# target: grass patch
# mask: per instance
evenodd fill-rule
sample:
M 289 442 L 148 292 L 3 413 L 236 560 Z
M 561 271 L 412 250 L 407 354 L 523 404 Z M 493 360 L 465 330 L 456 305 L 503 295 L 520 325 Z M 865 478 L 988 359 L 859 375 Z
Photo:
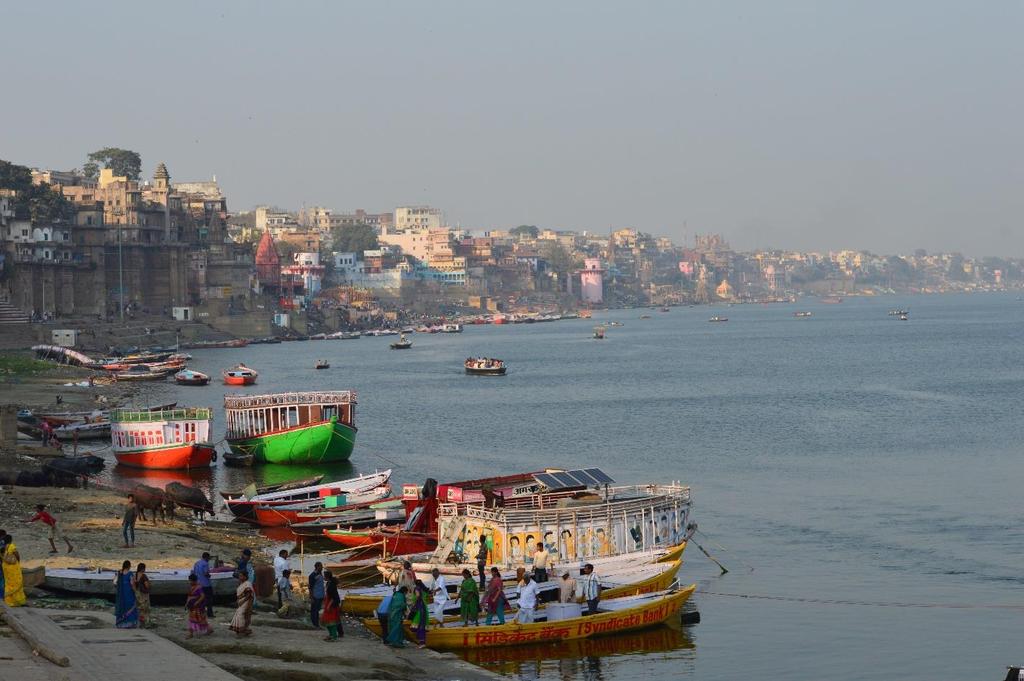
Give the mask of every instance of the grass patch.
M 31 376 L 49 373 L 57 368 L 54 364 L 36 359 L 25 355 L 5 353 L 0 353 L 0 375 L 25 376 Z

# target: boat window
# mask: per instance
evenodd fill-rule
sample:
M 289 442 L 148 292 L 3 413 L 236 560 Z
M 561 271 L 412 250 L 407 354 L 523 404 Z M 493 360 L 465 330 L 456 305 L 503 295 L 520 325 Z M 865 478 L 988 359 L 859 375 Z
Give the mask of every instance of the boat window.
M 323 405 L 321 415 L 321 420 L 325 421 L 329 420 L 333 417 L 337 416 L 337 405 Z
M 299 419 L 298 407 L 290 407 L 288 414 L 289 422 L 289 426 L 298 426 L 300 422 Z

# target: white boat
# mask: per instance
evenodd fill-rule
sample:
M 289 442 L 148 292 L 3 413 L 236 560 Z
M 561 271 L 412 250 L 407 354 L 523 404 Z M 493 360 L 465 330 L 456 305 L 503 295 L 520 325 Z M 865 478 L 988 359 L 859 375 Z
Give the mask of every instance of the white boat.
M 43 586 L 50 590 L 73 594 L 115 597 L 115 585 L 113 581 L 117 571 L 109 568 L 82 568 L 55 568 L 46 570 Z M 146 574 L 151 582 L 151 596 L 187 596 L 190 586 L 188 578 L 191 569 L 162 569 L 160 570 L 147 570 Z M 211 582 L 215 597 L 233 597 L 238 584 L 232 569 L 219 568 L 217 572 L 211 571 Z
M 296 489 L 281 490 L 265 494 L 247 494 L 245 489 L 240 496 L 225 499 L 228 508 L 238 519 L 253 519 L 256 506 L 272 507 L 289 505 L 317 500 L 327 496 L 367 493 L 378 488 L 387 486 L 392 470 L 381 471 L 346 480 L 327 482 Z
M 91 423 L 78 423 L 65 425 L 54 429 L 54 434 L 62 441 L 69 440 L 104 439 L 110 437 L 111 429 L 110 421 L 102 421 Z

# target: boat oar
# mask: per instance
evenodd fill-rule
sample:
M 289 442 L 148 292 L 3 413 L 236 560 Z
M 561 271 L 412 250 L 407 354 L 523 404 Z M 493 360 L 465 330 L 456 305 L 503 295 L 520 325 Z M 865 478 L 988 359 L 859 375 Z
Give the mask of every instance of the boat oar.
M 695 539 L 691 538 L 694 543 L 702 553 L 720 568 L 721 574 L 725 574 L 730 571 L 720 562 L 715 558 L 699 543 Z

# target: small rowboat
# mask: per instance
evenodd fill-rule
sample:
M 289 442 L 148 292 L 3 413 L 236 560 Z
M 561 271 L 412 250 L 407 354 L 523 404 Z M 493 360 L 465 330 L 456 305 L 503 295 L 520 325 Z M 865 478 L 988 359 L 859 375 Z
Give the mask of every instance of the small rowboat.
M 43 585 L 45 589 L 73 594 L 107 597 L 115 597 L 114 577 L 118 572 L 112 569 L 82 568 L 46 569 Z M 191 569 L 166 569 L 162 570 L 146 570 L 151 583 L 151 596 L 157 597 L 166 596 L 185 597 L 191 587 L 188 579 Z M 211 582 L 215 597 L 234 597 L 238 583 L 234 576 L 232 567 L 211 569 Z
M 317 484 L 296 489 L 282 490 L 276 492 L 226 499 L 227 507 L 237 519 L 253 522 L 255 518 L 255 508 L 260 507 L 285 506 L 302 502 L 310 502 L 323 497 L 361 493 L 370 491 L 387 484 L 391 474 L 391 469 L 380 472 L 360 476 L 351 479 Z
M 252 492 L 252 496 L 259 495 L 264 495 L 276 492 L 291 490 L 318 485 L 323 479 L 324 475 L 318 475 L 310 478 L 292 481 L 259 487 L 253 487 Z M 223 490 L 219 493 L 224 500 L 245 497 L 247 489 L 233 491 L 225 491 Z
M 330 368 L 329 362 L 325 360 L 317 360 L 315 364 L 315 369 L 326 369 Z
M 534 623 L 522 624 L 513 621 L 502 625 L 480 626 L 461 626 L 460 620 L 427 630 L 426 647 L 442 650 L 515 645 L 527 643 L 553 642 L 580 639 L 641 629 L 666 622 L 679 611 L 696 589 L 694 584 L 681 589 L 638 596 L 629 596 L 601 601 L 594 615 L 579 615 L 579 604 L 560 604 L 538 611 Z M 365 620 L 363 625 L 380 635 L 380 622 L 374 618 Z M 415 640 L 415 632 L 406 625 L 405 634 L 411 640 Z
M 712 322 L 728 322 L 728 317 L 713 316 L 707 321 Z
M 124 370 L 112 371 L 111 375 L 117 382 L 126 381 L 162 381 L 172 374 L 180 367 L 165 368 L 154 368 L 141 364 L 135 364 Z
M 255 384 L 259 373 L 239 363 L 236 367 L 222 372 L 224 384 L 229 385 L 246 386 Z
M 298 520 L 298 513 L 317 508 L 324 509 L 324 499 L 320 498 L 314 503 L 306 502 L 284 505 L 258 506 L 254 508 L 255 524 L 264 527 L 281 527 L 290 525 Z M 344 504 L 333 509 L 339 512 L 363 509 L 388 497 L 391 492 L 390 487 L 383 486 L 367 491 L 344 495 Z M 369 514 L 372 520 L 375 514 L 372 510 Z
M 386 553 L 396 555 L 427 552 L 437 548 L 437 532 L 415 532 L 402 530 L 400 526 L 383 526 L 378 528 L 366 530 L 325 529 L 322 534 L 327 538 L 348 548 L 363 548 L 376 547 Z
M 399 341 L 394 342 L 390 344 L 390 348 L 395 350 L 408 349 L 412 348 L 412 342 L 407 339 L 404 333 L 401 336 Z
M 174 375 L 175 382 L 180 385 L 193 386 L 203 386 L 208 384 L 211 380 L 209 376 L 201 372 L 189 369 L 185 369 Z
M 65 425 L 54 429 L 54 434 L 62 441 L 78 439 L 78 440 L 110 438 L 110 421 L 104 421 L 95 423 L 81 423 Z
M 464 363 L 465 373 L 471 375 L 505 375 L 506 371 L 506 367 L 503 361 L 499 359 L 487 358 L 479 357 L 481 358 L 469 358 Z

